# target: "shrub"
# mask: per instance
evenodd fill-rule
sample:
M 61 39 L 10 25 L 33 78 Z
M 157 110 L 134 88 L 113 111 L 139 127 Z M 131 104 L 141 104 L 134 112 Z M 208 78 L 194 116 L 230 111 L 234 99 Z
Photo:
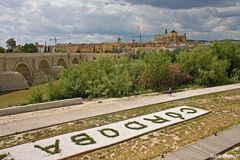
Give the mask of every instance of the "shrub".
M 234 42 L 230 40 L 224 40 L 223 42 L 215 41 L 212 44 L 210 48 L 214 55 L 215 55 L 219 58 L 217 59 L 226 60 L 229 62 L 229 66 L 227 70 L 228 76 L 229 77 L 230 77 L 232 73 L 235 68 L 240 68 L 240 44 Z
M 238 83 L 240 80 L 240 69 L 237 68 L 233 69 L 233 70 L 231 74 L 231 81 L 234 83 Z
M 185 73 L 179 64 L 174 64 L 170 65 L 170 77 L 169 82 L 170 86 L 176 86 L 180 85 L 185 84 L 191 81 L 192 78 Z
M 132 89 L 136 92 L 138 92 L 140 90 L 145 89 L 146 83 L 146 81 L 144 79 L 145 65 L 144 61 L 140 60 L 134 60 L 129 63 L 128 69 L 129 75 L 131 79 L 132 83 L 132 87 L 133 87 Z
M 84 62 L 77 66 L 71 68 L 64 71 L 60 77 L 60 78 L 57 84 L 49 83 L 49 88 L 48 95 L 50 100 L 63 99 L 67 98 L 82 97 L 84 98 L 89 97 L 116 97 L 128 95 L 132 92 L 132 82 L 129 74 L 127 69 L 119 64 L 114 65 L 113 60 L 107 57 L 103 57 L 96 61 L 92 62 Z
M 178 88 L 179 86 L 189 84 L 193 85 L 210 86 L 219 85 L 228 83 L 231 77 L 233 82 L 239 74 L 239 63 L 237 63 L 240 56 L 240 45 L 228 42 L 224 42 L 222 47 L 220 42 L 215 42 L 211 47 L 202 47 L 189 51 L 185 49 L 178 49 L 174 52 L 164 51 L 144 53 L 136 55 L 131 55 L 131 57 L 122 57 L 116 61 L 109 57 L 100 57 L 93 61 L 87 61 L 63 71 L 58 82 L 56 83 L 49 82 L 48 89 L 48 96 L 49 100 L 54 100 L 79 97 L 87 98 L 104 97 L 117 97 L 126 96 L 134 94 L 145 93 L 151 91 L 155 91 L 167 88 L 171 86 Z
M 166 53 L 162 52 L 155 52 L 147 54 L 144 58 L 145 66 L 145 76 L 147 83 L 147 87 L 149 87 L 151 89 L 156 90 L 161 89 L 165 87 L 165 88 L 169 85 L 170 75 L 170 69 L 171 59 Z
M 177 57 L 177 61 L 187 74 L 188 73 L 192 78 L 193 76 L 194 80 L 195 84 L 202 85 L 211 86 L 224 84 L 228 82 L 227 72 L 228 66 L 228 61 L 226 60 L 220 60 L 213 54 L 209 48 L 203 47 L 204 48 L 199 48 L 194 50 L 194 51 L 189 53 L 187 52 L 182 53 Z
M 48 89 L 47 93 L 48 95 L 48 99 L 51 101 L 64 99 L 68 98 L 66 90 L 67 89 L 65 83 L 66 85 L 65 81 L 61 80 L 62 81 L 59 81 L 55 83 L 54 84 L 51 80 L 48 84 Z
M 31 98 L 30 96 L 29 101 L 30 105 L 32 103 L 39 103 L 44 102 L 44 94 L 40 87 L 36 87 L 32 89 L 31 94 Z

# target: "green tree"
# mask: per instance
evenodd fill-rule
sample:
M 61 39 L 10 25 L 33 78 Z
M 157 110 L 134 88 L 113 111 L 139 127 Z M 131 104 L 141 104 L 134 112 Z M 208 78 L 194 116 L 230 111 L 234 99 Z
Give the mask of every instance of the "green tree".
M 240 68 L 240 44 L 238 44 L 230 40 L 224 40 L 223 42 L 215 41 L 213 42 L 211 47 L 213 54 L 217 56 L 218 58 L 219 59 L 224 60 L 228 60 L 229 62 L 229 67 L 227 71 L 229 77 L 231 76 L 234 69 L 239 68 Z
M 227 72 L 226 72 L 228 68 L 228 61 L 226 60 L 221 60 L 216 57 L 212 52 L 210 48 L 204 47 L 196 49 L 192 52 L 184 52 L 177 56 L 177 61 L 184 70 L 186 72 L 192 77 L 193 77 L 194 81 L 196 84 L 210 86 L 224 84 L 228 82 Z
M 49 83 L 49 88 L 48 95 L 50 100 L 64 99 L 67 98 L 82 97 L 86 98 L 87 97 L 115 97 L 124 96 L 128 95 L 132 93 L 132 83 L 131 78 L 127 69 L 127 68 L 122 69 L 121 64 L 114 64 L 114 61 L 108 57 L 104 57 L 97 60 L 98 61 L 85 62 L 64 71 L 60 77 L 58 83 Z
M 180 65 L 184 70 L 186 72 L 191 76 L 193 77 L 197 77 L 198 73 L 198 67 L 197 60 L 196 60 L 198 56 L 198 55 L 192 52 L 189 52 L 185 51 L 183 52 L 177 56 L 177 63 L 180 64 Z
M 138 92 L 139 89 L 144 89 L 146 85 L 144 80 L 145 64 L 143 60 L 134 60 L 129 63 L 128 71 L 131 78 L 132 83 L 133 87 L 133 90 L 135 90 L 135 92 Z
M 154 90 L 156 90 L 161 89 L 169 85 L 170 74 L 170 70 L 171 58 L 165 53 L 161 51 L 162 52 L 155 52 L 147 54 L 146 55 L 144 58 L 145 65 L 145 78 L 147 83 L 147 87 L 149 87 Z
M 7 52 L 13 52 L 14 48 L 16 48 L 16 42 L 14 38 L 11 38 L 6 41 Z
M 234 68 L 231 75 L 231 80 L 234 84 L 235 83 L 239 82 L 240 78 L 240 69 L 238 68 Z
M 27 53 L 36 53 L 38 50 L 36 46 L 32 43 L 28 44 L 27 42 L 23 47 L 22 45 L 22 52 Z
M 98 67 L 98 69 L 100 69 L 108 75 L 109 74 L 113 71 L 114 67 L 114 65 L 113 60 L 109 57 L 100 57 L 97 63 Z
M 5 49 L 2 47 L 0 47 L 0 53 L 5 53 Z
M 182 52 L 187 51 L 187 49 L 185 48 L 176 47 L 173 51 L 166 50 L 165 53 L 167 53 L 171 58 L 171 62 L 173 63 L 177 62 L 176 61 L 177 54 L 178 55 Z

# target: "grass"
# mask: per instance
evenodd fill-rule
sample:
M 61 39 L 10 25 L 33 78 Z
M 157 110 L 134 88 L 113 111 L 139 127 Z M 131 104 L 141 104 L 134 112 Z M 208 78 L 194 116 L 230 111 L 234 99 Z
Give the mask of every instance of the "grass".
M 0 109 L 6 108 L 14 106 L 24 105 L 29 104 L 31 103 L 30 98 L 31 97 L 33 92 L 37 90 L 36 89 L 38 86 L 41 90 L 45 91 L 44 94 L 44 101 L 47 101 L 47 94 L 48 84 L 46 83 L 47 84 L 43 84 L 35 86 L 34 86 L 27 90 L 23 90 L 6 92 L 0 92 Z M 183 85 L 173 89 L 175 92 L 179 92 L 187 90 L 203 88 L 205 86 L 191 85 Z M 167 92 L 168 91 L 164 90 L 160 92 L 155 92 L 158 94 L 166 94 Z M 145 93 L 147 95 L 152 93 L 152 90 L 146 90 Z M 88 98 L 83 100 L 87 101 L 94 99 L 92 98 Z M 53 81 L 53 83 L 58 83 L 57 79 L 56 81 Z M 106 99 L 104 98 L 93 98 L 95 99 Z
M 0 109 L 2 108 L 6 108 L 14 106 L 22 105 L 30 103 L 29 102 L 29 98 L 31 97 L 32 89 L 36 88 L 37 86 L 35 86 L 27 90 L 14 91 L 10 92 L 2 92 L 0 95 Z M 41 89 L 46 90 L 47 88 L 47 84 L 41 84 L 43 85 L 38 85 Z
M 25 104 L 27 103 L 27 98 L 30 97 L 31 93 L 31 91 L 29 90 L 19 90 L 21 91 L 7 92 L 6 93 L 1 95 L 0 98 L 0 109 L 3 108 L 5 108 L 18 105 Z
M 69 158 L 69 160 L 90 159 L 97 159 L 118 160 L 127 159 L 131 160 L 142 159 L 149 159 L 168 152 L 178 149 L 178 148 L 195 141 L 211 135 L 224 129 L 240 123 L 240 89 L 234 90 L 225 92 L 206 95 L 170 102 L 154 105 L 146 106 L 138 108 L 105 115 L 84 119 L 47 128 L 24 133 L 18 134 L 12 136 L 0 137 L 0 149 L 43 139 L 66 133 L 83 130 L 89 128 L 95 127 L 143 115 L 160 111 L 164 109 L 170 108 L 183 105 L 188 105 L 193 107 L 197 107 L 209 110 L 211 113 L 179 124 L 164 128 L 112 146 L 94 151 L 82 154 Z

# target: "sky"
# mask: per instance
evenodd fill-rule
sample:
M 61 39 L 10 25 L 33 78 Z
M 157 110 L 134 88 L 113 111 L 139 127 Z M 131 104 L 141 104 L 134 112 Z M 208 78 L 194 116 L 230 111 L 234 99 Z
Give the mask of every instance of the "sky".
M 202 39 L 206 40 L 219 39 L 240 39 L 240 0 L 0 0 L 0 46 L 5 47 L 6 40 L 13 37 L 17 42 L 17 44 L 33 43 L 37 42 L 42 45 L 46 41 L 47 44 L 52 44 L 55 42 L 49 40 L 57 37 L 59 43 L 82 43 L 116 41 L 120 36 L 123 41 L 130 41 L 133 36 L 140 35 L 151 36 L 157 34 L 163 34 L 166 28 L 170 31 L 174 29 L 181 34 L 187 33 L 187 39 Z M 138 36 L 134 38 L 138 41 Z

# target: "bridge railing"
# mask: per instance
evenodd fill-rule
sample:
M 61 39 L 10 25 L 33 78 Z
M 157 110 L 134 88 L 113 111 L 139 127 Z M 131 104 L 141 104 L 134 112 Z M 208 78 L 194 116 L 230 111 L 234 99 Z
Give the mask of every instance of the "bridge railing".
M 4 58 L 4 57 L 8 58 L 23 57 L 34 57 L 49 56 L 65 56 L 69 55 L 72 56 L 87 55 L 85 56 L 90 55 L 116 55 L 116 53 L 3 53 L 5 54 L 0 54 L 0 58 Z

